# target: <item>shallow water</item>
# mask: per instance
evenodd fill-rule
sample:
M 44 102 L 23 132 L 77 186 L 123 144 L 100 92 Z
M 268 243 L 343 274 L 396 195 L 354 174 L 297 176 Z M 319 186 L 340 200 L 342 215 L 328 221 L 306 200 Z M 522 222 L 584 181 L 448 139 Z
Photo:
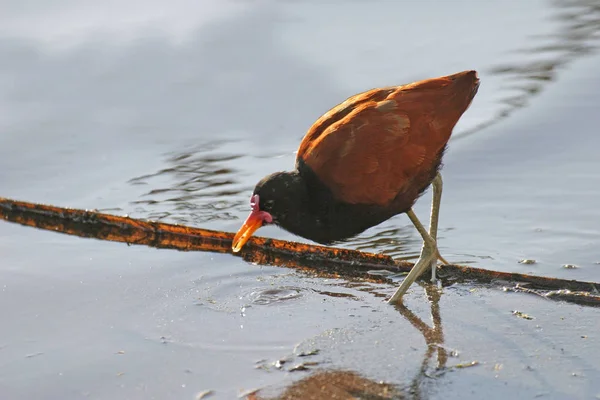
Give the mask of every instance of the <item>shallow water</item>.
M 184 1 L 128 2 L 61 2 L 43 3 L 4 2 L 0 25 L 0 196 L 235 231 L 248 211 L 248 199 L 255 182 L 269 172 L 292 168 L 295 149 L 307 127 L 324 111 L 350 95 L 375 86 L 397 84 L 466 69 L 478 69 L 482 84 L 474 103 L 458 125 L 445 158 L 440 250 L 448 260 L 501 270 L 593 281 L 600 280 L 599 217 L 600 183 L 597 128 L 600 9 L 594 1 L 462 2 L 411 2 L 353 3 Z M 242 390 L 272 385 L 278 389 L 308 374 L 272 367 L 272 362 L 289 356 L 288 365 L 304 361 L 293 348 L 321 350 L 309 359 L 326 369 L 355 371 L 369 379 L 397 384 L 412 398 L 478 398 L 491 397 L 592 398 L 600 394 L 596 356 L 598 350 L 598 310 L 479 287 L 456 286 L 445 289 L 440 301 L 426 301 L 421 288 L 415 287 L 405 301 L 409 312 L 384 305 L 383 298 L 394 290 L 391 286 L 311 278 L 282 268 L 253 266 L 229 255 L 174 252 L 68 237 L 0 222 L 0 319 L 0 394 L 7 398 L 191 398 L 203 390 L 215 390 L 214 398 L 234 398 Z M 406 217 L 398 216 L 346 243 L 346 247 L 404 256 L 417 254 L 421 243 Z M 260 235 L 299 240 L 271 226 L 260 231 Z M 417 203 L 416 212 L 426 218 L 430 202 L 428 193 Z M 424 329 L 429 324 L 437 303 L 441 320 L 435 330 Z M 468 368 L 435 369 L 477 360 L 481 364 Z M 536 319 L 519 319 L 512 310 L 523 311 Z M 446 353 L 427 354 L 443 342 Z M 518 264 L 523 257 L 538 260 L 534 265 Z M 416 323 L 411 311 L 427 325 Z

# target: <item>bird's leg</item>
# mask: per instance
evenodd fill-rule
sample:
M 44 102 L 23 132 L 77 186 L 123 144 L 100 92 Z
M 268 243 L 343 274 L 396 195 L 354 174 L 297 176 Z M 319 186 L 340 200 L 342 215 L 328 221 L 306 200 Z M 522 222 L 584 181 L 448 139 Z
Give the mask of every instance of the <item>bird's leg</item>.
M 436 268 L 436 261 L 439 260 L 445 264 L 449 264 L 440 254 L 437 248 L 437 236 L 440 202 L 441 204 L 442 180 L 441 175 L 438 173 L 432 182 L 433 190 L 433 194 L 431 211 L 429 232 L 427 232 L 418 218 L 412 209 L 407 212 L 407 214 L 411 220 L 411 221 L 423 238 L 424 242 L 423 249 L 429 240 L 431 242 L 435 245 L 435 253 L 436 257 L 432 263 L 432 267 Z M 433 276 L 431 280 L 435 281 L 435 276 Z
M 436 176 L 432 182 L 432 201 L 430 219 L 429 235 L 437 244 L 437 235 L 439 215 L 439 211 L 440 207 L 443 184 L 442 178 L 440 173 L 438 172 Z M 432 261 L 431 266 L 432 276 L 431 281 L 436 283 L 436 278 L 437 258 L 445 264 L 449 264 L 444 258 L 439 255 L 439 251 L 437 251 L 437 257 Z
M 420 256 L 418 260 L 409 273 L 402 282 L 400 286 L 388 302 L 393 304 L 398 302 L 410 287 L 423 272 L 432 266 L 432 263 L 435 263 L 436 259 L 441 257 L 438 252 L 436 243 L 423 226 L 412 209 L 406 212 L 412 222 L 423 238 L 423 244 Z
M 445 264 L 449 264 L 439 253 L 436 241 L 439 216 L 439 210 L 443 183 L 442 182 L 441 174 L 438 173 L 432 182 L 433 190 L 433 195 L 430 222 L 430 229 L 428 233 L 412 209 L 406 213 L 415 227 L 421 235 L 423 239 L 423 244 L 419 258 L 400 286 L 388 302 L 393 303 L 398 302 L 412 284 L 427 268 L 431 268 L 432 272 L 432 281 L 436 282 L 436 277 L 435 273 L 438 259 Z

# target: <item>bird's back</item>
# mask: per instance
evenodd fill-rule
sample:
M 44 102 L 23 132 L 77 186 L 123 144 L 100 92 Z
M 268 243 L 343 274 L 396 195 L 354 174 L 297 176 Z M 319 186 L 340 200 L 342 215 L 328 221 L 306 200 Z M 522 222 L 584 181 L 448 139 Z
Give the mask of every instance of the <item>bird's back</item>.
M 458 120 L 471 103 L 479 84 L 475 71 L 466 71 L 453 75 L 431 79 L 402 86 L 374 89 L 351 97 L 322 116 L 310 128 L 300 145 L 296 162 L 310 168 L 322 183 L 329 188 L 336 199 L 347 204 L 367 204 L 382 207 L 404 207 L 404 203 L 410 207 L 419 194 L 430 184 L 440 165 L 443 151 Z

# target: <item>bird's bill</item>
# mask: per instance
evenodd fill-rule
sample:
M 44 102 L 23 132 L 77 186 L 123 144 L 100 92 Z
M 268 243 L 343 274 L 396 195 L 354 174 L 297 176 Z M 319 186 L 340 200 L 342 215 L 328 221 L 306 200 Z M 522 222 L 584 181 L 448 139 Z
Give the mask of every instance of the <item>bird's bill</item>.
M 233 252 L 239 252 L 244 245 L 249 239 L 256 230 L 260 228 L 263 224 L 263 219 L 259 212 L 252 211 L 242 226 L 238 231 L 235 236 L 233 240 L 232 247 Z

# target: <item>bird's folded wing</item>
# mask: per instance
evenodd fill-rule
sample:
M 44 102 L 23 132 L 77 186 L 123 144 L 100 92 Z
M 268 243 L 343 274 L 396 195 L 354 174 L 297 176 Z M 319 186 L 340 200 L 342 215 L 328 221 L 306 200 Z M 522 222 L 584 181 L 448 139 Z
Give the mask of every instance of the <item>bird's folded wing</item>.
M 420 110 L 415 104 L 428 104 L 419 93 L 403 93 L 398 87 L 372 90 L 352 97 L 334 108 L 324 115 L 311 127 L 300 146 L 298 156 L 332 191 L 336 198 L 349 203 L 387 205 L 401 192 L 409 189 L 415 178 L 430 170 L 449 137 L 449 132 L 441 136 L 430 117 L 432 108 L 425 107 Z

